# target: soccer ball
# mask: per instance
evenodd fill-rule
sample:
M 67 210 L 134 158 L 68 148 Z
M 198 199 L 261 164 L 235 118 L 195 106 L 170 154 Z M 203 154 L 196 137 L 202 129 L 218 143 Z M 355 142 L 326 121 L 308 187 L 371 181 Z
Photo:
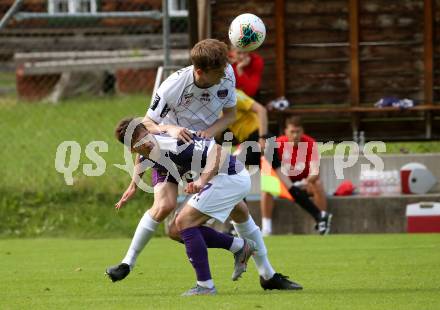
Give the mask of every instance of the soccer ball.
M 229 38 L 233 46 L 237 48 L 242 51 L 250 51 L 254 50 L 260 46 L 263 42 L 265 38 L 266 34 L 266 30 L 265 26 L 263 22 L 260 18 L 255 15 L 249 13 L 245 13 L 238 16 L 234 19 L 230 25 L 229 30 Z
M 276 99 L 269 102 L 269 107 L 274 109 L 277 110 L 282 111 L 288 108 L 290 105 L 289 101 L 284 97 L 280 97 Z

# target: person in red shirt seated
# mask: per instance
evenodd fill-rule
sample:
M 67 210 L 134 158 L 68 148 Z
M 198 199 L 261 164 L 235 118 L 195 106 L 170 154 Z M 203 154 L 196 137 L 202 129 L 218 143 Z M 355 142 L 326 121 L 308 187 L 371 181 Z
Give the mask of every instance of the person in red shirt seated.
M 236 79 L 236 88 L 241 90 L 249 96 L 254 98 L 257 94 L 260 89 L 264 65 L 263 57 L 254 52 L 245 52 L 241 51 L 236 48 L 232 47 L 230 51 L 229 58 L 233 68 Z
M 326 195 L 322 183 L 319 178 L 319 153 L 316 141 L 311 137 L 305 134 L 302 125 L 301 120 L 297 115 L 286 119 L 285 135 L 277 138 L 276 141 L 279 146 L 275 152 L 281 162 L 281 172 L 289 177 L 291 184 L 285 184 L 287 188 L 293 188 L 293 193 L 291 193 L 297 203 L 316 220 L 316 229 L 321 234 L 328 234 L 330 229 L 331 214 L 326 212 L 327 206 Z M 272 232 L 272 223 L 273 197 L 270 193 L 262 192 L 261 213 L 262 211 L 262 231 L 264 235 L 270 235 Z M 309 199 L 309 195 L 313 195 L 313 201 Z

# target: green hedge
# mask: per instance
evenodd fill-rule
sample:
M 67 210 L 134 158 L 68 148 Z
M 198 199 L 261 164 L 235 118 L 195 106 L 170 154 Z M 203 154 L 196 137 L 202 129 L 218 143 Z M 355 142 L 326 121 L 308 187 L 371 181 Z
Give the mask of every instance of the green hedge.
M 114 204 L 120 197 L 116 194 L 92 191 L 67 191 L 54 193 L 36 192 L 13 193 L 9 192 L 0 192 L 0 237 L 34 237 L 38 236 L 53 237 L 96 238 L 113 237 L 131 237 L 142 215 L 152 205 L 152 195 L 139 191 L 134 199 L 117 212 L 114 208 Z M 163 228 L 158 230 L 158 234 L 163 234 Z

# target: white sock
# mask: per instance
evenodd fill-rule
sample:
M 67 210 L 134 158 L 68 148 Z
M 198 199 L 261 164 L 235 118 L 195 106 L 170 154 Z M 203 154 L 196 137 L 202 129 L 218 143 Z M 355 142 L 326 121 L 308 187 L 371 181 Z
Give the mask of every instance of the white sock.
M 235 253 L 240 250 L 243 246 L 244 244 L 244 240 L 242 238 L 238 238 L 234 237 L 233 242 L 229 250 L 233 253 Z
M 260 276 L 267 280 L 273 277 L 275 271 L 272 267 L 269 261 L 267 254 L 267 250 L 260 230 L 253 220 L 251 216 L 249 216 L 248 221 L 241 223 L 233 223 L 235 229 L 239 236 L 243 238 L 247 238 L 256 242 L 257 246 L 257 252 L 252 256 Z
M 262 220 L 262 232 L 267 235 L 272 233 L 272 220 L 271 218 L 267 218 L 263 217 Z
M 141 219 L 137 227 L 131 243 L 126 255 L 122 262 L 128 264 L 130 267 L 130 269 L 133 269 L 136 262 L 137 257 L 154 234 L 156 229 L 159 224 L 151 217 L 147 211 Z
M 214 283 L 212 279 L 208 279 L 210 280 L 202 281 L 197 281 L 197 284 L 200 286 L 207 288 L 212 288 L 214 287 Z

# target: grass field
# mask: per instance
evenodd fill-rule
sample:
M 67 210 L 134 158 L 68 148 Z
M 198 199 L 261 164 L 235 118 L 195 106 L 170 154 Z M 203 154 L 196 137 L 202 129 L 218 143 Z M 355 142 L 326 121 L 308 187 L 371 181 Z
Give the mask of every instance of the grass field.
M 105 97 L 93 98 L 79 98 L 66 101 L 59 105 L 35 103 L 0 104 L 0 112 L 2 119 L 0 126 L 0 142 L 8 147 L 1 151 L 1 157 L 0 168 L 4 176 L 0 181 L 0 188 L 11 190 L 19 190 L 25 192 L 44 192 L 70 190 L 81 190 L 85 188 L 91 188 L 96 192 L 119 192 L 121 188 L 130 179 L 127 175 L 112 164 L 123 164 L 123 148 L 113 135 L 113 131 L 118 121 L 124 116 L 143 116 L 149 103 L 149 98 L 144 95 Z M 55 170 L 55 156 L 58 145 L 64 141 L 76 141 L 80 144 L 82 152 L 79 167 L 74 173 L 75 182 L 73 186 L 67 186 L 62 175 Z M 95 177 L 86 177 L 83 172 L 83 164 L 94 164 L 85 155 L 85 147 L 92 141 L 105 141 L 108 145 L 108 152 L 99 153 L 107 163 L 105 174 Z
M 138 196 L 123 213 L 116 216 L 112 209 L 129 182 L 130 176 L 113 165 L 123 163 L 123 147 L 113 136 L 113 130 L 118 120 L 125 116 L 143 116 L 149 102 L 148 96 L 140 95 L 88 98 L 78 98 L 66 101 L 59 105 L 40 103 L 26 103 L 0 100 L 0 143 L 4 146 L 0 151 L 0 219 L 0 237 L 66 236 L 73 237 L 99 237 L 130 236 L 140 215 L 151 206 L 151 194 L 140 192 Z M 58 145 L 67 140 L 77 141 L 82 149 L 79 167 L 73 174 L 75 180 L 73 186 L 66 185 L 63 176 L 55 170 L 55 156 Z M 95 140 L 104 141 L 108 144 L 108 152 L 99 153 L 106 162 L 106 171 L 102 176 L 90 177 L 83 174 L 83 164 L 94 164 L 85 155 L 85 149 L 88 143 Z
M 291 276 L 305 287 L 304 291 L 298 292 L 263 291 L 257 282 L 258 278 L 252 262 L 243 278 L 237 282 L 229 281 L 232 270 L 232 258 L 230 254 L 220 250 L 209 250 L 211 266 L 219 295 L 206 297 L 180 297 L 181 293 L 195 283 L 193 271 L 185 256 L 183 246 L 165 238 L 154 238 L 138 261 L 138 266 L 126 280 L 114 284 L 103 276 L 105 267 L 119 262 L 129 243 L 128 239 L 81 240 L 57 239 L 0 240 L 0 247 L 0 309 L 208 309 L 296 309 L 440 309 L 440 234 L 434 235 L 344 235 L 324 237 L 314 236 L 279 236 L 266 239 L 272 263 L 279 271 Z

